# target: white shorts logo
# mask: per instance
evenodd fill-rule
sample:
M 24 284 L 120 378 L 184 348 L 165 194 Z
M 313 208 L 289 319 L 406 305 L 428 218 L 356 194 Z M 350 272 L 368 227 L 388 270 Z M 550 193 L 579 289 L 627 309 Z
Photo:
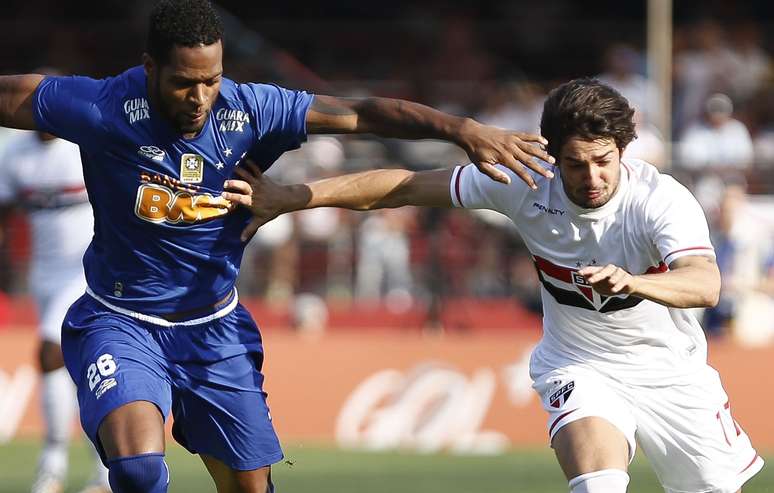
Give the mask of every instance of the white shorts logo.
M 115 378 L 110 378 L 102 381 L 96 391 L 95 394 L 96 399 L 98 399 L 108 390 L 116 386 L 117 382 Z
M 87 369 L 86 375 L 90 390 L 95 392 L 97 400 L 109 389 L 117 385 L 117 382 L 115 378 L 102 379 L 106 377 L 109 377 L 115 373 L 118 368 L 118 365 L 111 354 L 105 353 L 98 357 L 97 361 L 89 365 Z

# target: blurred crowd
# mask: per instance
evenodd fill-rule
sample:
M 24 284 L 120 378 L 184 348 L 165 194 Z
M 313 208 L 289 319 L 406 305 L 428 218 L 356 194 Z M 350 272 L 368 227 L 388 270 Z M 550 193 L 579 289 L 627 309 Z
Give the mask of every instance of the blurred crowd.
M 456 114 L 470 115 L 487 124 L 538 133 L 543 98 L 554 85 L 573 76 L 594 75 L 619 90 L 635 106 L 638 138 L 627 148 L 624 158 L 641 158 L 676 176 L 696 194 L 709 219 L 724 281 L 721 305 L 702 314 L 710 335 L 737 331 L 750 340 L 766 340 L 774 334 L 774 317 L 761 318 L 763 309 L 774 316 L 774 249 L 774 70 L 771 39 L 765 40 L 765 23 L 749 21 L 726 23 L 705 19 L 677 25 L 674 30 L 672 135 L 661 135 L 655 124 L 661 95 L 646 75 L 646 62 L 641 44 L 610 42 L 598 55 L 597 73 L 556 73 L 556 69 L 529 72 L 504 69 L 473 20 L 453 16 L 442 23 L 443 40 L 425 65 L 415 67 L 418 75 L 407 75 L 399 88 L 372 81 L 355 81 L 331 59 L 325 74 L 335 81 L 327 88 L 357 96 L 377 92 L 418 100 Z M 429 308 L 431 326 L 433 306 L 453 298 L 509 299 L 539 313 L 539 284 L 530 258 L 511 222 L 497 213 L 404 209 L 366 213 L 321 208 L 281 217 L 263 227 L 245 250 L 239 293 L 311 313 L 324 312 L 326 304 L 369 303 L 399 312 L 420 304 Z M 433 141 L 413 142 L 345 137 L 313 137 L 299 150 L 284 155 L 267 173 L 277 181 L 290 184 L 364 169 L 398 167 L 418 170 L 466 163 L 466 154 L 452 145 Z M 24 229 L 23 219 L 17 214 L 6 217 L 0 262 L 0 288 L 13 293 L 24 292 L 25 245 L 18 232 Z M 285 59 L 283 78 L 290 80 L 304 71 Z M 249 67 L 234 67 L 238 74 L 249 73 Z

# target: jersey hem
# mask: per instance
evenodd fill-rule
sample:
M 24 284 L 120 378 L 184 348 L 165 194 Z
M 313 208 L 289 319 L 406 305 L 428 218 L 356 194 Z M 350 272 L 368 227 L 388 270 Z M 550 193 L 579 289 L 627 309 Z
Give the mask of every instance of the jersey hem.
M 186 326 L 192 326 L 204 324 L 223 317 L 232 312 L 238 304 L 238 293 L 236 287 L 233 288 L 234 296 L 227 306 L 209 315 L 189 320 L 177 322 L 172 322 L 160 317 L 146 314 L 119 307 L 109 302 L 92 291 L 90 287 L 86 287 L 86 292 L 88 295 L 107 308 L 120 314 L 128 316 L 144 322 L 146 322 L 165 327 Z

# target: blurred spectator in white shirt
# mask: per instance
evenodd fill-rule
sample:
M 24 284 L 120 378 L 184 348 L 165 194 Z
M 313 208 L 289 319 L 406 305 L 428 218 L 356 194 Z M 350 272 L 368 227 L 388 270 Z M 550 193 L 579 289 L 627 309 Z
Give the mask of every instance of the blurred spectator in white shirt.
M 752 22 L 747 22 L 738 25 L 732 30 L 730 39 L 731 43 L 731 61 L 732 65 L 729 82 L 729 92 L 736 102 L 748 102 L 765 84 L 772 72 L 771 59 L 761 46 L 761 37 L 760 28 Z
M 538 85 L 529 81 L 514 81 L 499 84 L 485 102 L 484 109 L 476 116 L 480 122 L 502 128 L 517 130 L 521 132 L 530 132 L 539 133 L 543 102 L 545 96 L 541 91 Z
M 772 80 L 772 87 L 767 91 L 761 91 L 754 101 L 756 113 L 757 128 L 753 140 L 756 168 L 763 169 L 774 169 L 774 80 Z
M 704 327 L 711 334 L 729 330 L 736 341 L 749 345 L 756 345 L 770 341 L 774 336 L 774 299 L 769 291 L 771 279 L 772 243 L 774 228 L 771 215 L 774 203 L 771 199 L 754 201 L 747 194 L 742 184 L 731 184 L 726 187 L 720 205 L 718 219 L 713 228 L 713 242 L 722 279 L 719 305 L 706 311 Z
M 614 44 L 607 52 L 605 56 L 605 72 L 597 76 L 600 81 L 614 88 L 625 97 L 633 108 L 641 113 L 640 119 L 644 123 L 652 122 L 655 116 L 653 112 L 658 106 L 658 91 L 655 85 L 639 72 L 642 62 L 642 55 L 631 46 L 624 44 Z
M 746 126 L 741 122 L 733 118 L 733 105 L 730 98 L 723 94 L 714 94 L 705 102 L 705 119 L 690 126 L 679 143 L 679 162 L 682 167 L 695 171 L 710 168 L 720 171 L 725 170 L 744 170 L 750 167 L 753 161 L 753 147 L 751 135 Z
M 391 311 L 403 312 L 412 306 L 412 278 L 410 266 L 410 244 L 408 230 L 415 213 L 414 208 L 406 209 L 389 209 L 371 214 L 361 223 L 358 233 L 356 291 L 356 296 L 360 301 L 371 302 L 384 300 Z
M 658 129 L 651 123 L 643 121 L 643 116 L 641 112 L 636 109 L 634 117 L 634 121 L 636 126 L 636 137 L 624 150 L 623 157 L 633 159 L 641 159 L 655 166 L 660 170 L 664 170 L 667 165 L 666 154 L 666 146 L 662 136 Z
M 723 28 L 714 20 L 704 20 L 691 27 L 687 33 L 688 48 L 676 53 L 674 62 L 675 80 L 675 114 L 674 125 L 678 133 L 689 124 L 699 118 L 702 112 L 702 105 L 708 96 L 715 92 L 726 92 L 730 86 L 730 80 L 735 66 L 732 53 L 727 44 Z M 683 33 L 676 32 L 676 37 Z

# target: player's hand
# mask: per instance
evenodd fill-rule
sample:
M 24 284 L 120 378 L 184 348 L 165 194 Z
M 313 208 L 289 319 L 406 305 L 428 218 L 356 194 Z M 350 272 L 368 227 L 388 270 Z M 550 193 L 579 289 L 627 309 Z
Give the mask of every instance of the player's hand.
M 532 188 L 537 189 L 534 179 L 525 168 L 529 168 L 548 178 L 553 178 L 553 172 L 545 168 L 533 158 L 537 158 L 554 165 L 555 159 L 544 150 L 548 142 L 543 136 L 504 130 L 496 127 L 484 125 L 469 118 L 460 132 L 457 142 L 467 153 L 472 162 L 480 171 L 496 181 L 508 184 L 510 180 L 509 176 L 494 166 L 499 163 L 511 170 Z
M 225 181 L 222 197 L 234 203 L 248 208 L 254 217 L 240 235 L 241 241 L 249 241 L 261 226 L 282 214 L 289 211 L 290 197 L 289 188 L 278 184 L 266 177 L 255 163 L 246 159 L 240 167 L 235 168 L 235 174 L 243 180 L 232 179 Z
M 591 285 L 593 289 L 602 295 L 611 296 L 635 293 L 637 278 L 622 268 L 612 264 L 609 264 L 603 267 L 597 266 L 589 266 L 579 270 L 578 273 L 584 277 Z

